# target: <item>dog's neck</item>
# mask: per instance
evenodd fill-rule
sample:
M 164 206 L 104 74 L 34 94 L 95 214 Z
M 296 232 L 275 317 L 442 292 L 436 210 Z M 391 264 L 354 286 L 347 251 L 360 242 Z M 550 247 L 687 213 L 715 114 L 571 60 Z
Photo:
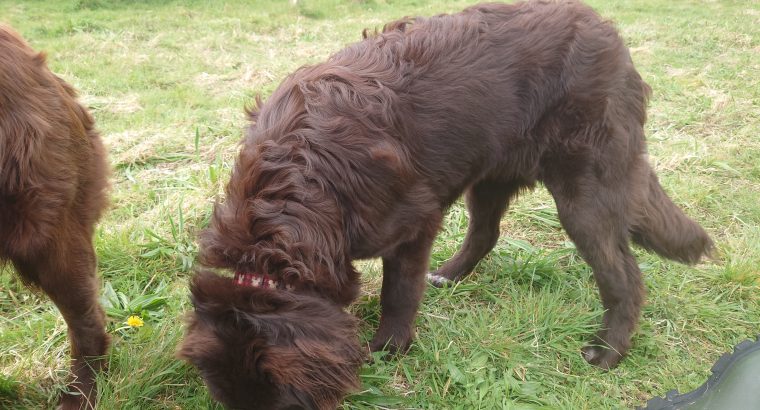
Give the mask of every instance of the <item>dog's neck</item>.
M 263 288 L 285 290 L 291 291 L 295 288 L 293 285 L 285 283 L 282 279 L 271 275 L 240 271 L 236 271 L 234 275 L 234 282 L 240 286 L 248 286 L 258 288 Z

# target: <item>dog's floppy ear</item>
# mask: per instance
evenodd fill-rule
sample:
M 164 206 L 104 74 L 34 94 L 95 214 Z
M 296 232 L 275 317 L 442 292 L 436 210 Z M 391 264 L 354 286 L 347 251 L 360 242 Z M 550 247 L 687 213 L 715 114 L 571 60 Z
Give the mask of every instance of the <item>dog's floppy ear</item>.
M 274 384 L 298 393 L 296 396 L 306 396 L 312 405 L 306 408 L 327 409 L 335 409 L 347 393 L 359 387 L 358 370 L 364 359 L 364 352 L 359 346 L 357 332 L 357 320 L 339 306 L 326 299 L 303 295 L 293 295 L 288 292 L 278 292 L 284 297 L 293 297 L 286 303 L 279 303 L 278 311 L 271 314 L 253 314 L 248 317 L 248 322 L 262 334 L 266 334 L 267 346 L 265 353 L 258 357 L 258 367 Z
M 261 368 L 277 385 L 292 386 L 295 390 L 306 394 L 317 409 L 332 409 L 338 406 L 346 393 L 360 388 L 357 372 L 364 358 L 364 354 L 357 341 L 355 318 L 339 309 L 327 317 L 314 316 L 308 320 L 315 323 L 302 333 L 298 334 L 287 344 L 273 346 L 267 349 L 266 355 L 262 357 Z
M 277 309 L 277 306 L 271 304 L 268 299 L 256 295 L 265 291 L 257 288 L 237 286 L 230 278 L 220 276 L 210 271 L 197 271 L 190 284 L 191 298 L 195 312 L 198 318 L 209 322 L 221 320 L 238 322 L 248 319 L 243 313 L 267 313 Z
M 192 279 L 190 284 L 191 296 L 191 300 L 196 311 L 207 312 L 214 311 L 225 307 L 230 308 L 233 306 L 220 302 L 227 301 L 231 301 L 230 298 L 234 292 L 234 284 L 230 280 L 208 271 L 199 271 Z

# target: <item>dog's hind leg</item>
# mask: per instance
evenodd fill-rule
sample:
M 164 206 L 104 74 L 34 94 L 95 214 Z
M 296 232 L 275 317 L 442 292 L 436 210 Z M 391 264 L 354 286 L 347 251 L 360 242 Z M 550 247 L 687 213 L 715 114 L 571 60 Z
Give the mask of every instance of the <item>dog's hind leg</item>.
M 104 313 L 98 301 L 99 286 L 96 274 L 96 256 L 90 240 L 91 236 L 90 230 L 80 226 L 71 226 L 65 230 L 66 236 L 50 247 L 46 255 L 33 260 L 13 261 L 16 267 L 22 275 L 37 278 L 37 283 L 53 301 L 61 313 L 67 324 L 71 348 L 71 370 L 73 379 L 68 388 L 71 394 L 64 394 L 61 398 L 61 410 L 94 409 L 96 401 L 95 379 L 96 373 L 104 367 L 106 354 L 110 339 L 106 333 Z
M 556 201 L 560 221 L 582 256 L 592 268 L 604 308 L 603 324 L 591 344 L 583 349 L 584 358 L 590 363 L 605 369 L 615 367 L 630 347 L 630 338 L 637 324 L 645 292 L 639 268 L 629 246 L 628 220 L 631 207 L 628 188 L 630 183 L 623 174 L 604 180 L 592 162 L 593 154 L 579 158 L 553 158 L 544 182 Z
M 661 256 L 684 263 L 692 264 L 698 262 L 701 257 L 710 253 L 713 243 L 707 234 L 699 225 L 689 218 L 674 204 L 663 190 L 651 168 L 647 166 L 645 179 L 647 186 L 644 191 L 640 206 L 631 228 L 631 232 L 633 241 L 644 248 L 655 252 Z
M 481 181 L 470 188 L 466 193 L 465 197 L 470 218 L 467 234 L 461 248 L 454 256 L 435 272 L 431 273 L 428 277 L 433 285 L 440 286 L 448 282 L 459 280 L 471 272 L 477 264 L 495 245 L 499 236 L 499 226 L 500 220 L 508 206 L 510 199 L 525 185 L 514 181 L 507 183 L 488 181 Z
M 400 244 L 387 254 L 382 257 L 383 265 L 383 278 L 380 301 L 382 310 L 379 327 L 369 346 L 371 351 L 387 350 L 391 352 L 405 352 L 409 347 L 414 335 L 414 322 L 426 285 L 425 278 L 429 263 L 431 248 L 441 220 L 441 214 L 429 217 L 415 240 Z

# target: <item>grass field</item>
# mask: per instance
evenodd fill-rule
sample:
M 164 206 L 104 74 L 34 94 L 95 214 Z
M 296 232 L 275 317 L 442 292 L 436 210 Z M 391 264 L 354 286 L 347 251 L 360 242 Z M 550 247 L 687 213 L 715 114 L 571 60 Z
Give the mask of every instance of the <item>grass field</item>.
M 504 219 L 500 243 L 467 280 L 449 289 L 428 289 L 417 323 L 418 337 L 409 354 L 362 368 L 363 390 L 345 400 L 345 409 L 391 408 L 458 409 L 590 409 L 632 407 L 674 388 L 689 390 L 704 382 L 715 359 L 739 342 L 760 332 L 760 1 L 591 0 L 594 7 L 617 24 L 632 51 L 636 66 L 654 90 L 647 129 L 651 159 L 672 199 L 710 231 L 718 246 L 717 259 L 691 268 L 636 250 L 648 290 L 648 299 L 630 355 L 614 370 L 606 373 L 586 365 L 578 351 L 596 329 L 603 312 L 590 271 L 561 230 L 552 201 L 542 188 L 521 198 Z M 360 37 L 361 30 L 404 15 L 427 15 L 460 10 L 471 1 L 388 0 L 258 1 L 191 1 L 79 0 L 26 2 L 0 0 L 0 21 L 11 24 L 38 49 L 47 51 L 51 68 L 81 90 L 82 100 L 91 108 L 110 153 L 113 170 L 112 207 L 97 229 L 96 244 L 113 342 L 108 373 L 99 378 L 99 396 L 102 409 L 190 409 L 215 408 L 195 370 L 174 358 L 175 348 L 183 333 L 182 314 L 189 309 L 187 286 L 196 250 L 195 235 L 206 224 L 214 199 L 222 193 L 245 124 L 243 108 L 258 93 L 267 96 L 285 75 L 303 64 L 317 62 Z M 68 355 L 65 324 L 46 297 L 26 289 L 7 268 L 0 280 L 0 408 L 51 408 L 66 379 Z M 379 318 L 379 261 L 360 262 L 364 293 L 351 309 L 363 320 L 362 339 L 368 339 Z M 451 256 L 464 236 L 468 217 L 461 204 L 451 208 L 434 249 L 431 264 L 435 267 Z M 130 314 L 140 314 L 146 326 L 131 329 L 123 323 Z

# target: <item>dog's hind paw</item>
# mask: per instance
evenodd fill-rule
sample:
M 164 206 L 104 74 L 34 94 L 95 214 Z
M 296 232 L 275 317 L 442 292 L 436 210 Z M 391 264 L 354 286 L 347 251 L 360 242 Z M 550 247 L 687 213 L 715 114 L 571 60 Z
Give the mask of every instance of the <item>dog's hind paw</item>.
M 429 282 L 434 286 L 439 287 L 443 287 L 447 285 L 452 283 L 453 281 L 449 279 L 442 276 L 437 275 L 430 273 L 429 272 L 426 276 Z
M 581 351 L 583 357 L 587 362 L 604 370 L 609 370 L 616 367 L 619 362 L 622 358 L 621 354 L 614 350 L 600 346 L 589 345 L 584 347 Z

